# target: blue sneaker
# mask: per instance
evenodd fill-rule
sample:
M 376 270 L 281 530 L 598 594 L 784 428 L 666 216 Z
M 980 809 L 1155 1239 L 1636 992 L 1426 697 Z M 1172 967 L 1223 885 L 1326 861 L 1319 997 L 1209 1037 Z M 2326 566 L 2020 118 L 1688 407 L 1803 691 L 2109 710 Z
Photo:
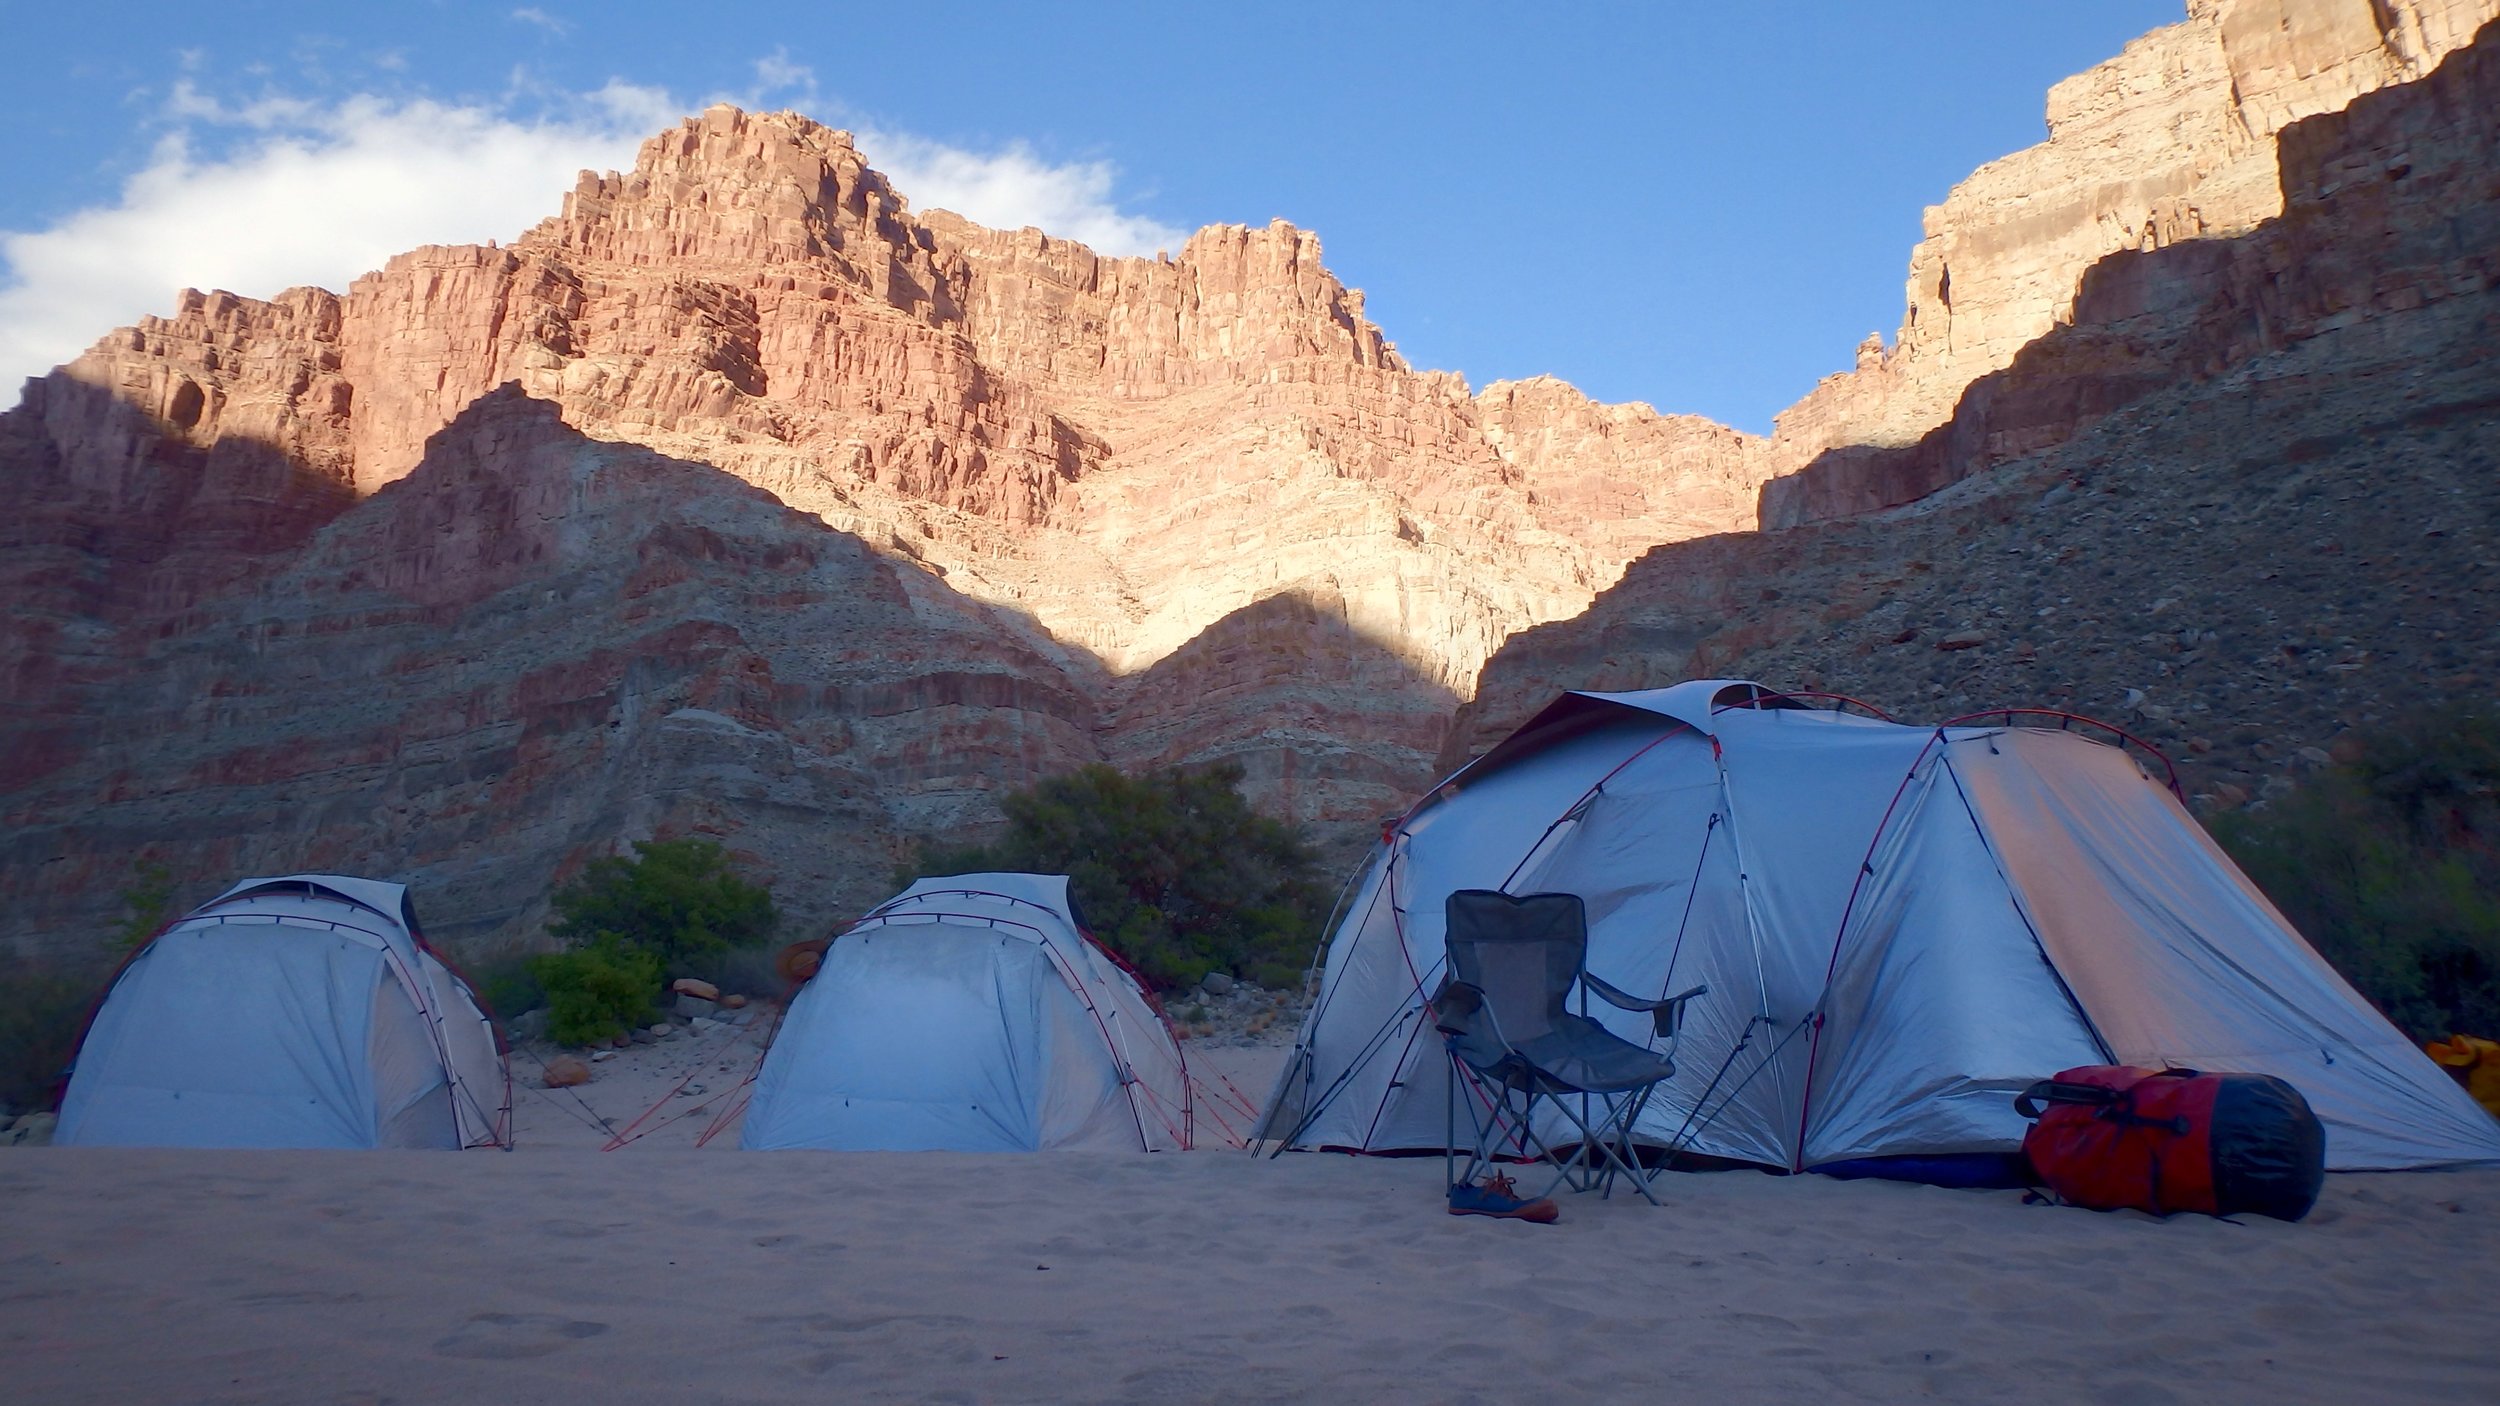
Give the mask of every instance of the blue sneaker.
M 1478 1215 L 1522 1220 L 1538 1224 L 1552 1224 L 1558 1219 L 1559 1212 L 1554 1202 L 1547 1198 L 1523 1200 L 1516 1195 L 1516 1187 L 1512 1177 L 1499 1173 L 1490 1173 L 1478 1184 L 1453 1184 L 1448 1193 L 1449 1213 L 1455 1215 Z

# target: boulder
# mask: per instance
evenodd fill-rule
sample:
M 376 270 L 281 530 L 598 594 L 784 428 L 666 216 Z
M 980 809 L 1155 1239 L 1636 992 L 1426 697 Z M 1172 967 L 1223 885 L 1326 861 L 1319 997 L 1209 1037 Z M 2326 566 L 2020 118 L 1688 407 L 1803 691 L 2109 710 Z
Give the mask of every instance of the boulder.
M 551 1013 L 544 1007 L 521 1013 L 504 1023 L 508 1037 L 516 1041 L 537 1040 L 546 1038 Z
M 695 978 L 678 978 L 671 985 L 672 992 L 682 996 L 693 996 L 704 1000 L 718 1002 L 721 993 L 715 985 Z
M 550 1088 L 574 1087 L 590 1082 L 593 1076 L 589 1064 L 577 1057 L 564 1054 L 546 1063 L 543 1077 L 544 1085 Z
M 672 1008 L 673 1014 L 682 1018 L 693 1019 L 712 1016 L 718 1009 L 718 1005 L 711 999 L 689 994 L 679 994 Z
M 735 993 L 730 993 L 719 997 L 719 1005 L 726 1010 L 735 1010 L 745 1007 L 748 1003 L 749 998 L 743 994 Z
M 1207 973 L 1200 984 L 1209 995 L 1221 996 L 1228 993 L 1233 989 L 1235 982 L 1229 974 L 1219 971 Z

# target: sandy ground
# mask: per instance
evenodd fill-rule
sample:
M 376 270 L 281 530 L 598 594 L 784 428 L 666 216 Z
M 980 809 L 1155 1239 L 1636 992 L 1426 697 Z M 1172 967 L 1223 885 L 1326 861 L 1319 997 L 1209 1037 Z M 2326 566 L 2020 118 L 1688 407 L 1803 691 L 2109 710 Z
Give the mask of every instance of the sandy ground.
M 694 1151 L 695 1114 L 752 1065 L 754 1047 L 715 1040 L 608 1060 L 584 1099 L 621 1126 L 688 1075 L 707 1092 L 665 1101 L 682 1119 L 611 1154 L 591 1126 L 524 1094 L 522 1153 L 268 1153 L 30 1149 L 0 1154 L 0 1398 L 13 1402 L 229 1402 L 1264 1401 L 1305 1399 L 1503 1402 L 1561 1394 L 1674 1401 L 2483 1402 L 2500 1384 L 2488 1275 L 2500 1258 L 2500 1172 L 2335 1177 L 2307 1223 L 2108 1215 L 2022 1204 L 2019 1195 L 1732 1173 L 1665 1177 L 1665 1208 L 1571 1196 L 1551 1228 L 1444 1215 L 1437 1161 L 1203 1151 L 1179 1156 L 734 1153 L 734 1130 Z M 1191 1052 L 1249 1087 L 1282 1055 L 1269 1047 Z

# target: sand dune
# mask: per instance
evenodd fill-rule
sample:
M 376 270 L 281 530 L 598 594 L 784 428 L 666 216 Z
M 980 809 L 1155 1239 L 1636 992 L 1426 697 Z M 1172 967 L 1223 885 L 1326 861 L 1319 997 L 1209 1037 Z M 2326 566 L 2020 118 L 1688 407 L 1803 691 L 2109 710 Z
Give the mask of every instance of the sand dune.
M 1680 1400 L 2482 1401 L 2500 1381 L 2500 1343 L 2481 1284 L 2500 1251 L 2500 1172 L 2335 1177 L 2307 1224 L 2113 1215 L 2022 1205 L 2019 1196 L 1739 1173 L 1669 1177 L 1665 1209 L 1571 1197 L 1553 1228 L 1445 1216 L 1435 1160 L 1165 1155 L 728 1154 L 640 1144 L 619 1153 L 253 1153 L 42 1149 L 0 1156 L 0 1381 L 12 1401 L 953 1401 L 1514 1400 L 1527 1393 Z

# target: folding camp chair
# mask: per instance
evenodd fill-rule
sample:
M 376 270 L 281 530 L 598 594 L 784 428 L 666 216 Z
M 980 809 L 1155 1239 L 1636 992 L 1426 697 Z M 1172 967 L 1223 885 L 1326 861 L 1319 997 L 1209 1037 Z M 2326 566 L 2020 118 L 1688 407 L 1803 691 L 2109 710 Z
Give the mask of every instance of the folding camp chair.
M 1451 1101 L 1467 1105 L 1475 1140 L 1463 1175 L 1456 1172 L 1456 1113 L 1450 1112 L 1444 1163 L 1454 1187 L 1472 1182 L 1506 1146 L 1513 1155 L 1539 1157 L 1557 1169 L 1543 1196 L 1562 1183 L 1610 1196 L 1614 1177 L 1625 1176 L 1651 1204 L 1658 1204 L 1629 1137 L 1656 1085 L 1676 1072 L 1669 1055 L 1625 1040 L 1585 1014 L 1588 993 L 1623 1010 L 1649 1013 L 1656 1037 L 1672 1046 L 1686 1003 L 1708 991 L 1705 985 L 1654 1001 L 1634 996 L 1585 971 L 1587 928 L 1583 900 L 1569 892 L 1515 896 L 1487 890 L 1460 890 L 1446 902 L 1448 976 L 1432 1004 L 1451 1062 Z M 1539 1103 L 1550 1105 L 1580 1136 L 1568 1157 L 1547 1142 L 1536 1127 Z M 1565 1008 L 1575 986 L 1582 992 L 1579 1014 Z

